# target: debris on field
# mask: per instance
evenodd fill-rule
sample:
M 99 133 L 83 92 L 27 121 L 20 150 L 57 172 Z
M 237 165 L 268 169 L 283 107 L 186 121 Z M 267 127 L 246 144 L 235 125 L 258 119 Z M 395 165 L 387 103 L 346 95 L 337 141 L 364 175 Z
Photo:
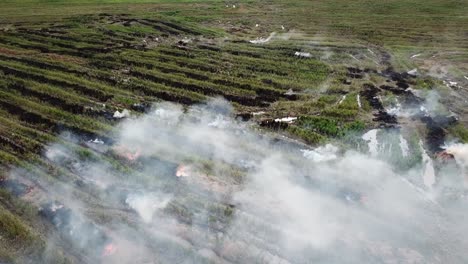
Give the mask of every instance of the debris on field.
M 102 139 L 96 138 L 94 140 L 90 140 L 88 141 L 89 143 L 100 144 L 100 145 L 104 144 L 104 141 L 100 140 Z
M 338 104 L 340 104 L 338 105 L 342 104 L 345 99 L 346 99 L 347 95 L 343 95 Z
M 418 72 L 417 68 L 415 68 L 407 72 L 409 74 L 415 76 Z
M 115 118 L 120 119 L 125 118 L 130 116 L 130 112 L 126 109 L 125 108 L 122 112 L 116 111 L 113 116 Z
M 257 116 L 266 114 L 266 112 L 262 111 L 258 111 L 260 112 L 253 112 L 252 114 L 253 116 Z
M 296 120 L 297 120 L 297 117 L 291 117 L 287 116 L 289 117 L 278 118 L 273 121 L 277 122 L 292 123 Z
M 267 38 L 263 38 L 261 37 L 254 40 L 250 40 L 249 42 L 253 44 L 263 44 L 269 42 L 276 34 L 276 32 L 272 32 Z
M 311 53 L 305 52 L 300 52 L 296 51 L 294 55 L 298 57 L 305 58 L 309 58 L 311 57 Z

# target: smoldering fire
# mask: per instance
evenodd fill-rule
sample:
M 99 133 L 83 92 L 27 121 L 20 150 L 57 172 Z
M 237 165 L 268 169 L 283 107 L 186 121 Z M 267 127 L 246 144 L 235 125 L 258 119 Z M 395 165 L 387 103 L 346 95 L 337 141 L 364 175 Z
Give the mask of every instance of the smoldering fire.
M 76 181 L 65 180 L 58 184 L 38 183 L 46 190 L 37 202 L 42 202 L 60 199 L 59 207 L 49 207 L 51 220 L 60 232 L 80 231 L 65 237 L 73 246 L 84 252 L 94 252 L 96 247 L 101 248 L 100 253 L 92 256 L 94 263 L 181 263 L 228 262 L 241 263 L 373 263 L 377 262 L 422 263 L 460 263 L 467 259 L 466 248 L 468 244 L 464 231 L 468 226 L 462 219 L 467 215 L 463 190 L 456 191 L 451 173 L 437 176 L 451 182 L 451 186 L 434 184 L 432 188 L 425 187 L 421 174 L 422 164 L 417 164 L 403 171 L 396 168 L 379 153 L 379 147 L 371 148 L 371 153 L 347 150 L 330 145 L 313 149 L 303 149 L 285 139 L 280 143 L 253 129 L 250 124 L 231 118 L 231 107 L 225 101 L 215 100 L 203 105 L 195 106 L 185 110 L 179 106 L 167 103 L 156 105 L 150 114 L 124 120 L 119 126 L 115 147 L 110 146 L 104 156 L 116 153 L 133 162 L 126 162 L 124 168 L 117 168 L 105 158 L 83 159 L 69 145 L 53 144 L 48 151 L 50 161 L 72 169 L 75 163 L 80 163 L 80 169 L 72 172 L 80 180 L 79 191 L 69 192 L 76 188 Z M 447 152 L 454 156 L 461 168 L 450 172 L 456 174 L 465 173 L 468 157 L 465 144 L 447 147 Z M 456 199 L 446 206 L 446 191 L 454 192 Z M 91 179 L 96 172 L 106 185 L 98 185 Z M 416 153 L 406 143 L 404 158 Z M 57 211 L 64 212 L 57 224 Z M 78 218 L 80 229 L 74 228 Z

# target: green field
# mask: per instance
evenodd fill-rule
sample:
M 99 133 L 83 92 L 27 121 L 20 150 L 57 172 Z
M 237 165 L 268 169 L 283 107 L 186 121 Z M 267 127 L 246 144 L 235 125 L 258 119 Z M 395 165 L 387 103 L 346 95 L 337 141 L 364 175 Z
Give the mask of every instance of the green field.
M 442 128 L 449 139 L 467 141 L 468 109 L 465 99 L 468 92 L 468 39 L 468 2 L 464 0 L 392 0 L 386 1 L 354 0 L 229 1 L 169 0 L 3 0 L 0 4 L 0 178 L 7 178 L 8 170 L 22 168 L 31 173 L 37 173 L 49 183 L 75 177 L 66 166 L 57 166 L 44 157 L 44 150 L 53 143 L 64 143 L 63 132 L 71 132 L 84 141 L 99 138 L 112 143 L 120 119 L 113 118 L 114 112 L 128 109 L 134 117 L 140 115 L 155 102 L 170 101 L 187 107 L 204 102 L 213 97 L 223 97 L 232 103 L 236 114 L 265 113 L 250 119 L 266 132 L 273 131 L 312 146 L 332 142 L 353 149 L 361 143 L 356 136 L 367 129 L 385 126 L 384 122 L 376 119 L 377 108 L 372 105 L 373 95 L 365 97 L 365 92 L 376 86 L 384 108 L 389 108 L 395 97 L 391 89 L 406 85 L 421 92 L 438 91 L 445 112 L 451 111 L 458 116 L 458 123 Z M 37 207 L 0 189 L 0 260 L 29 263 L 31 259 L 41 259 L 43 263 L 78 262 L 83 261 L 65 245 L 44 255 L 51 227 L 36 214 Z M 98 156 L 122 171 L 138 170 L 113 153 L 99 154 L 86 148 L 79 142 L 68 142 L 67 146 L 85 158 Z M 388 69 L 397 74 L 406 72 L 417 67 L 421 75 L 401 81 L 381 73 Z M 412 132 L 424 139 L 426 131 L 423 124 L 406 119 L 402 123 L 411 125 Z M 296 123 L 286 126 L 271 124 L 272 119 L 298 116 Z M 268 37 L 273 31 L 271 42 L 255 44 L 250 41 Z M 456 81 L 460 86 L 454 91 L 443 82 Z M 83 198 L 97 199 L 91 191 L 83 190 Z M 171 209 L 183 216 L 182 206 Z M 307 56 L 296 56 L 295 52 L 301 52 Z

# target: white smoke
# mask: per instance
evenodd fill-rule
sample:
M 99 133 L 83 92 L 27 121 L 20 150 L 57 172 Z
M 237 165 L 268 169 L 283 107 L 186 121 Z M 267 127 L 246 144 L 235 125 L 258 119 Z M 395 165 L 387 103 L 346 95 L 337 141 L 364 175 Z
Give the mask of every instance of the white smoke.
M 375 129 L 364 136 L 369 142 L 370 155 L 340 148 L 331 144 L 307 150 L 292 141 L 262 133 L 249 123 L 244 123 L 232 118 L 232 107 L 225 101 L 218 99 L 205 104 L 185 109 L 176 105 L 165 103 L 155 105 L 153 111 L 145 115 L 124 120 L 117 128 L 116 141 L 103 156 L 84 159 L 77 156 L 72 143 L 52 145 L 45 153 L 51 162 L 73 171 L 73 175 L 63 179 L 64 191 L 70 196 L 63 203 L 105 231 L 115 244 L 116 252 L 100 261 L 107 263 L 151 263 L 155 261 L 162 263 L 253 263 L 257 262 L 272 263 L 463 263 L 467 258 L 465 247 L 468 243 L 464 234 L 456 231 L 468 226 L 454 212 L 462 213 L 463 204 L 444 209 L 426 199 L 433 190 L 420 188 L 423 184 L 418 166 L 402 172 L 376 154 L 382 149 Z M 465 145 L 446 149 L 457 157 L 457 163 L 467 165 Z M 78 187 L 73 183 L 75 178 L 85 181 L 87 188 Z M 397 149 L 400 156 L 404 148 L 408 155 L 413 155 L 407 144 Z M 120 166 L 108 161 L 112 157 L 120 161 Z M 56 186 L 44 185 L 52 193 Z M 401 143 L 397 136 L 396 147 Z M 60 194 L 53 197 L 60 200 Z

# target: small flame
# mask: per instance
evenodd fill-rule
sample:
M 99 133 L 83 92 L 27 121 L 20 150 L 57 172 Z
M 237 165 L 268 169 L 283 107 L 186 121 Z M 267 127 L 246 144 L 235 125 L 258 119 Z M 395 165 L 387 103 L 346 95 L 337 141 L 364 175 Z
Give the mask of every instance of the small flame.
M 189 175 L 189 167 L 184 165 L 179 165 L 176 172 L 176 176 L 179 177 L 188 177 Z
M 138 150 L 132 153 L 133 152 L 127 152 L 126 155 L 127 159 L 131 161 L 134 161 L 139 158 L 141 153 L 140 150 Z
M 445 161 L 454 160 L 454 155 L 451 153 L 447 151 L 442 151 L 436 154 L 438 159 L 442 161 Z
M 111 243 L 111 244 L 106 245 L 106 247 L 104 249 L 102 256 L 108 256 L 113 255 L 116 251 L 117 250 L 116 246 Z
M 130 161 L 134 161 L 138 159 L 141 155 L 141 150 L 139 149 L 133 151 L 128 148 L 124 146 L 118 146 L 114 149 L 118 155 L 123 157 Z

